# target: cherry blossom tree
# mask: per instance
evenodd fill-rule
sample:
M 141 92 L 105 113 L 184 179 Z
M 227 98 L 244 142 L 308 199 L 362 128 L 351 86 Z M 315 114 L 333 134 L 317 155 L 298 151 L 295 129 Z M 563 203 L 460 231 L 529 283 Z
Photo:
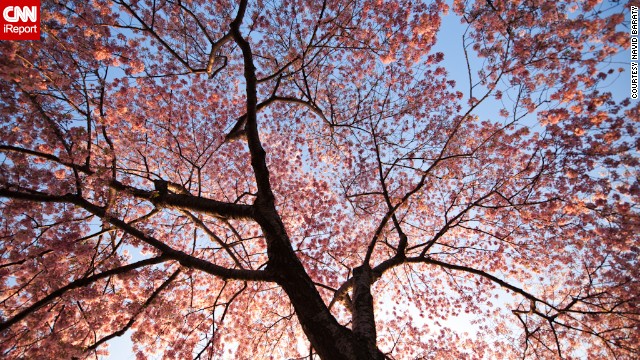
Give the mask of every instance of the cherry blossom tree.
M 130 333 L 137 358 L 319 358 L 326 359 L 599 358 L 631 359 L 640 356 L 640 231 L 639 104 L 611 93 L 609 86 L 622 70 L 610 59 L 629 45 L 626 2 L 586 0 L 348 1 L 54 0 L 41 2 L 42 41 L 0 42 L 0 213 L 0 350 L 2 358 L 98 358 L 107 353 L 109 340 Z M 437 40 L 456 44 L 467 67 L 448 69 L 442 53 L 434 49 Z M 451 11 L 465 29 L 462 38 L 448 36 L 440 21 Z

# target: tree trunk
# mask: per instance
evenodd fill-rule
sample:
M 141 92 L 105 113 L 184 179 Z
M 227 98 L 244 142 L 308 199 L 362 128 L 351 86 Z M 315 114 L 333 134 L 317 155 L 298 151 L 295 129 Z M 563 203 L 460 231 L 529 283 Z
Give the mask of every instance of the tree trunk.
M 358 298 L 363 298 L 361 310 L 360 304 L 354 305 L 358 308 L 354 313 L 354 329 L 356 329 L 356 318 L 360 319 L 357 324 L 368 324 L 360 326 L 360 335 L 338 323 L 322 299 L 313 282 L 297 257 L 291 246 L 283 224 L 274 209 L 268 210 L 261 208 L 259 220 L 267 241 L 269 260 L 267 270 L 274 274 L 277 283 L 284 289 L 293 305 L 298 319 L 313 348 L 322 359 L 368 360 L 373 359 L 384 359 L 384 355 L 377 348 L 375 342 L 375 325 L 373 317 L 372 297 L 369 291 L 370 285 L 370 269 L 366 273 L 368 277 L 361 277 L 361 283 L 368 282 L 365 286 L 361 284 Z M 362 314 L 356 317 L 355 313 Z
M 354 269 L 353 299 L 352 302 L 353 326 L 353 332 L 357 340 L 365 346 L 366 346 L 368 354 L 372 355 L 371 359 L 382 360 L 383 358 L 377 349 L 376 344 L 376 331 L 373 304 L 373 298 L 370 290 L 372 282 L 371 267 L 366 264 Z

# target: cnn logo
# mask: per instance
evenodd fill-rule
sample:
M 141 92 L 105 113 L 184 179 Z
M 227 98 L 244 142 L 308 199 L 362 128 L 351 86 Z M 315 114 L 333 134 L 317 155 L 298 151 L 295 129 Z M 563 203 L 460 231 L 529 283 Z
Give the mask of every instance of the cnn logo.
M 24 22 L 30 21 L 35 23 L 37 20 L 38 8 L 35 6 L 28 7 L 26 6 L 21 7 L 7 6 L 3 11 L 3 18 L 8 22 L 14 23 L 19 21 Z
M 40 40 L 40 0 L 0 0 L 0 10 L 2 15 L 0 19 L 0 40 Z

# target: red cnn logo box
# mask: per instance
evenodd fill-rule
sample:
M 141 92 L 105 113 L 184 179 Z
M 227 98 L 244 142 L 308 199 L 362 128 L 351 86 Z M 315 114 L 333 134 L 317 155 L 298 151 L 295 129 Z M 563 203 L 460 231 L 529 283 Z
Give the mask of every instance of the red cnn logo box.
M 0 0 L 0 40 L 40 40 L 40 0 Z

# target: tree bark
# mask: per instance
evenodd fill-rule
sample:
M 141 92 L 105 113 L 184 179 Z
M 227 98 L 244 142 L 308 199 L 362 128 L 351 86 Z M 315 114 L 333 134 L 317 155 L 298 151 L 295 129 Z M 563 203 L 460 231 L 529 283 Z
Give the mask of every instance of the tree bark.
M 370 292 L 370 283 L 361 286 L 366 289 L 361 297 L 365 298 L 364 305 L 358 312 L 364 314 L 359 318 L 370 325 L 361 327 L 368 330 L 363 332 L 364 336 L 359 336 L 355 332 L 338 323 L 320 296 L 313 282 L 294 252 L 283 224 L 274 208 L 270 209 L 262 208 L 256 212 L 259 223 L 265 235 L 267 241 L 269 261 L 267 268 L 267 272 L 273 275 L 276 281 L 286 292 L 295 310 L 300 323 L 313 348 L 322 359 L 350 359 L 358 360 L 383 359 L 384 355 L 377 349 L 375 341 L 375 325 L 373 317 L 373 304 Z M 366 282 L 368 278 L 361 278 L 361 282 Z M 370 281 L 370 268 L 367 273 Z
M 353 324 L 353 331 L 357 340 L 366 346 L 368 354 L 372 355 L 371 359 L 381 360 L 385 357 L 379 355 L 376 345 L 376 330 L 373 303 L 373 298 L 371 292 L 372 277 L 370 265 L 365 264 L 354 269 L 353 296 L 352 304 Z

